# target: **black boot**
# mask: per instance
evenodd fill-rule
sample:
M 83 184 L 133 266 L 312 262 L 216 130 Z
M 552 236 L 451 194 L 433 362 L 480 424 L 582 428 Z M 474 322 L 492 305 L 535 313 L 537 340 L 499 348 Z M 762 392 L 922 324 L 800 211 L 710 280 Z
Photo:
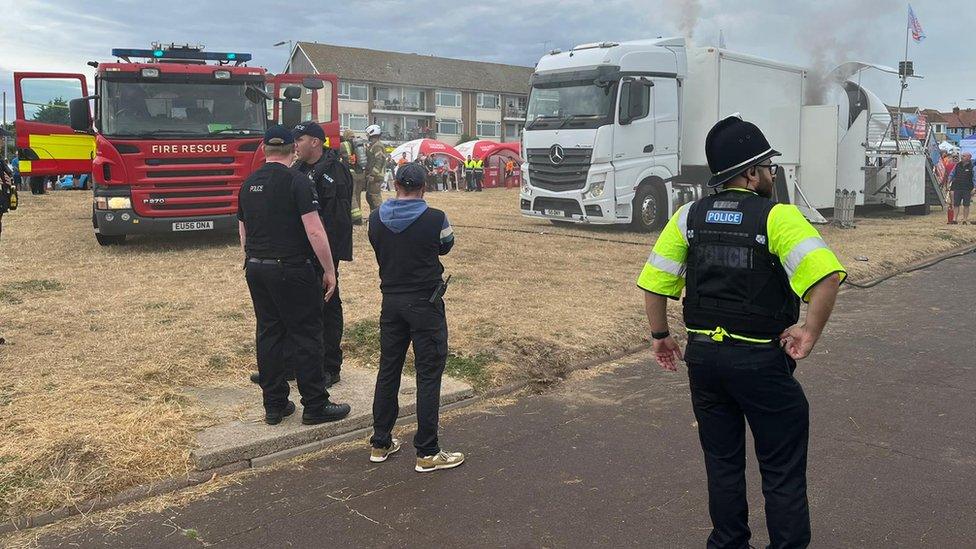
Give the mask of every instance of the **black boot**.
M 307 409 L 303 412 L 302 421 L 303 425 L 312 425 L 341 420 L 350 414 L 351 408 L 348 404 L 338 404 L 329 402 L 321 408 L 313 411 Z
M 289 401 L 284 409 L 272 410 L 266 410 L 265 421 L 268 425 L 277 425 L 284 419 L 282 418 L 292 415 L 296 409 L 295 403 Z

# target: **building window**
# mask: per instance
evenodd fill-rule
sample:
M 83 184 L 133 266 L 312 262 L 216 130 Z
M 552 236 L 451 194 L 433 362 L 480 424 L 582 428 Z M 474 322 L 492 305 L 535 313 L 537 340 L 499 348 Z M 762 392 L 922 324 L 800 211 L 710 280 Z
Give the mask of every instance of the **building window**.
M 340 125 L 342 130 L 350 129 L 354 131 L 360 132 L 364 131 L 367 126 L 368 119 L 366 115 L 357 114 L 343 113 L 341 116 Z
M 496 94 L 477 93 L 477 105 L 479 108 L 492 109 L 498 109 L 500 106 L 500 97 Z
M 514 96 L 506 96 L 506 105 L 508 109 L 513 110 L 525 110 L 527 101 L 527 98 L 523 96 L 516 97 Z
M 461 135 L 462 125 L 461 120 L 452 119 L 437 119 L 437 133 L 447 135 Z
M 483 137 L 499 137 L 500 133 L 500 122 L 494 121 L 477 121 L 477 135 Z
M 519 126 L 516 124 L 505 124 L 505 138 L 514 140 L 519 138 Z
M 436 100 L 436 106 L 441 107 L 461 107 L 461 93 L 452 91 L 437 90 L 435 98 Z
M 340 82 L 340 90 L 337 98 L 358 101 L 366 101 L 368 98 L 367 86 L 363 84 L 356 84 L 345 82 Z

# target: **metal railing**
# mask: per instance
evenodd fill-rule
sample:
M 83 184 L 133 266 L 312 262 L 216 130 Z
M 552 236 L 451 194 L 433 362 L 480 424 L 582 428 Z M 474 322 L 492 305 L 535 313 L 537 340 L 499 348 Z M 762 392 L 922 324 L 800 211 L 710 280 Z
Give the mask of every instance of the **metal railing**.
M 387 100 L 377 99 L 372 102 L 374 109 L 385 110 L 408 112 L 426 112 L 426 107 L 425 102 L 421 101 L 420 102 L 402 101 L 398 99 Z

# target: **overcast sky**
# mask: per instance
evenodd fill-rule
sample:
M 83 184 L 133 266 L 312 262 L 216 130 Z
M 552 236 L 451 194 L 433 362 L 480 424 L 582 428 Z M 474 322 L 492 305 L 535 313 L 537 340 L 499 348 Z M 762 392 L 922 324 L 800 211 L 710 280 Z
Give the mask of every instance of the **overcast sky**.
M 242 51 L 254 53 L 253 63 L 280 72 L 287 57 L 287 47 L 272 48 L 277 41 L 301 40 L 533 66 L 546 49 L 571 47 L 579 43 L 688 34 L 700 45 L 716 45 L 722 30 L 728 49 L 806 66 L 860 60 L 894 66 L 904 57 L 907 4 L 896 0 L 715 0 L 683 1 L 575 0 L 486 3 L 464 8 L 465 2 L 434 0 L 405 2 L 359 0 L 348 2 L 313 0 L 283 3 L 249 0 L 179 3 L 126 0 L 103 0 L 99 2 L 0 0 L 0 89 L 7 91 L 7 119 L 12 120 L 12 71 L 92 72 L 84 63 L 89 60 L 108 60 L 113 47 L 149 47 L 150 41 L 203 43 L 212 51 Z M 920 44 L 910 43 L 909 55 L 923 80 L 912 80 L 904 103 L 949 110 L 955 104 L 976 108 L 976 60 L 972 46 L 976 24 L 976 3 L 972 0 L 918 0 L 913 6 L 928 37 Z M 864 78 L 864 83 L 889 103 L 897 103 L 898 84 L 894 77 L 880 74 Z

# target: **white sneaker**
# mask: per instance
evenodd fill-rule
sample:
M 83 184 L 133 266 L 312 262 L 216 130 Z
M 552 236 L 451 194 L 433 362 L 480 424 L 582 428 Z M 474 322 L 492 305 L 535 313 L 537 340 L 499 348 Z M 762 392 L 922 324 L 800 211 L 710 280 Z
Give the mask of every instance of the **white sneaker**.
M 440 451 L 438 454 L 424 457 L 418 457 L 416 462 L 415 471 L 420 472 L 430 472 L 442 469 L 448 469 L 456 467 L 462 464 L 465 458 L 463 453 L 455 452 Z
M 372 448 L 369 460 L 374 463 L 385 462 L 390 455 L 400 450 L 400 441 L 393 437 L 390 448 Z

